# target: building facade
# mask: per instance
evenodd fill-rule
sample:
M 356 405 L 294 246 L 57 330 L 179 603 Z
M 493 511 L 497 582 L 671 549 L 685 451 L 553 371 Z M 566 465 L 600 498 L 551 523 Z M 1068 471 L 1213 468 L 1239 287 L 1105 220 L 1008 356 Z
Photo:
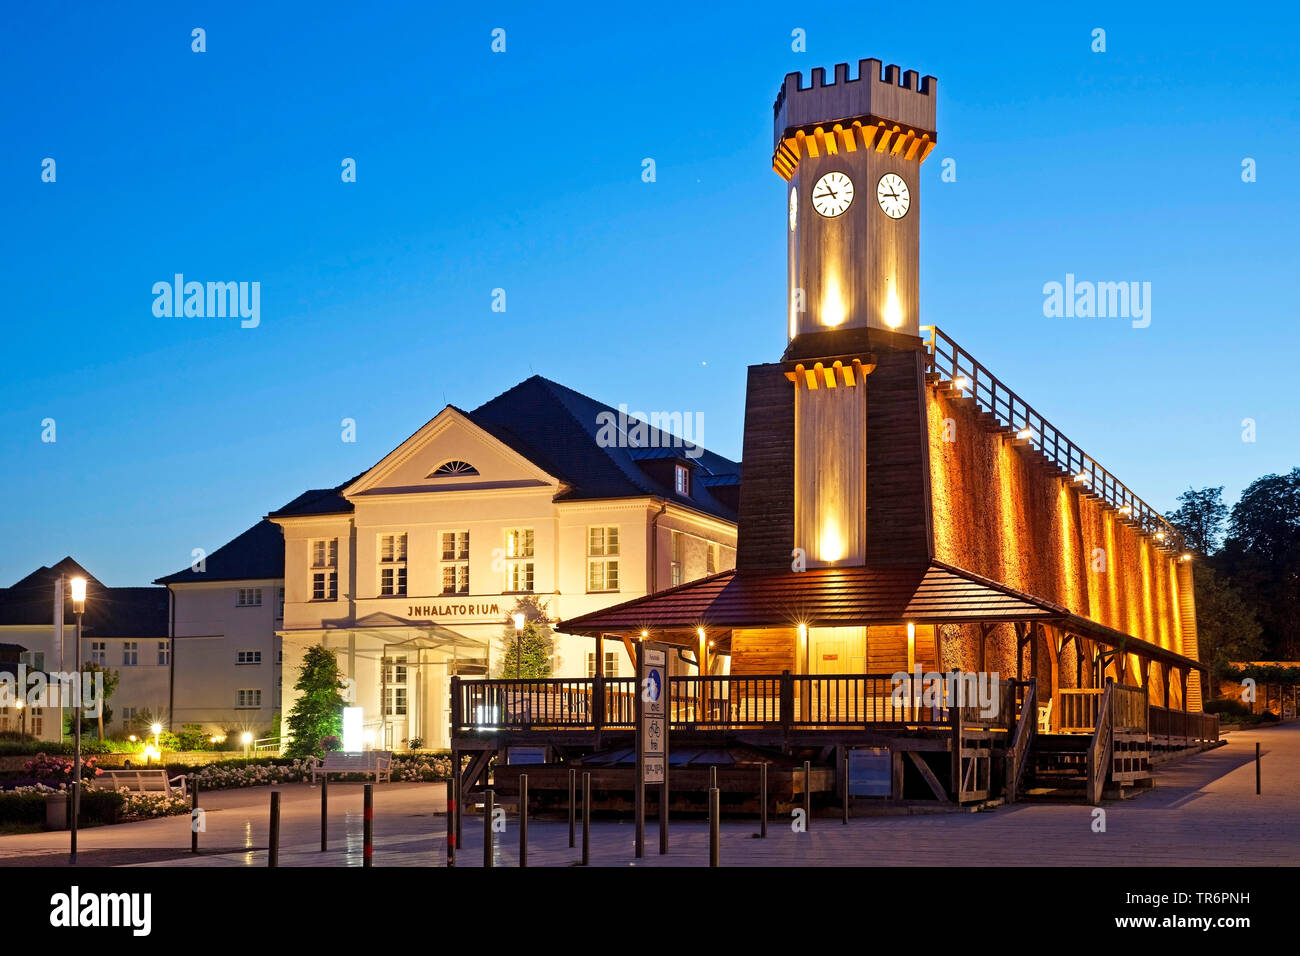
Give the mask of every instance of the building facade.
M 615 410 L 536 375 L 469 413 L 450 405 L 371 469 L 331 493 L 306 496 L 267 516 L 284 531 L 285 603 L 281 635 L 286 675 L 296 675 L 304 651 L 316 643 L 335 650 L 363 716 L 367 745 L 386 748 L 447 746 L 449 677 L 500 673 L 519 601 L 534 602 L 550 620 L 566 618 L 733 567 L 739 465 L 659 430 L 621 422 Z M 555 676 L 585 677 L 597 670 L 631 674 L 627 647 L 609 647 L 598 664 L 590 640 L 556 632 L 551 667 Z M 293 706 L 293 676 L 285 677 L 281 707 L 286 714 Z

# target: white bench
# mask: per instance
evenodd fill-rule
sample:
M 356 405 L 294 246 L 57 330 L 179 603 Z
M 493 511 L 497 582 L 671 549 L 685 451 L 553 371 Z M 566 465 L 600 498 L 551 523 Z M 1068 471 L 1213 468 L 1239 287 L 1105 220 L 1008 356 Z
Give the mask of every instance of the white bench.
M 334 751 L 327 752 L 324 758 L 318 758 L 312 769 L 312 780 L 313 784 L 321 777 L 333 774 L 373 774 L 376 782 L 389 782 L 393 754 L 389 751 L 372 750 L 360 752 L 350 752 Z
M 93 780 L 94 785 L 102 789 L 120 790 L 127 789 L 133 792 L 148 793 L 161 793 L 183 797 L 187 795 L 187 778 L 183 775 L 169 778 L 166 769 L 105 769 Z

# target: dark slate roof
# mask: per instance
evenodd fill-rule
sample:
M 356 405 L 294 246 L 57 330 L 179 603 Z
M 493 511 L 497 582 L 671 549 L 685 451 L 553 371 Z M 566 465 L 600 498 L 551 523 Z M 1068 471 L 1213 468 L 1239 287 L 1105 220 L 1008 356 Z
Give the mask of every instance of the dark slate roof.
M 603 412 L 618 416 L 618 410 L 536 374 L 472 411 L 461 414 L 569 487 L 556 500 L 595 499 L 654 495 L 734 523 L 736 511 L 709 493 L 710 479 L 719 475 L 740 475 L 741 464 L 701 448 L 698 457 L 688 458 L 682 448 L 663 450 L 675 442 L 669 434 L 647 426 L 649 448 L 602 447 L 596 442 Z M 678 495 L 672 485 L 657 480 L 637 462 L 663 457 L 677 457 L 694 468 L 693 496 Z
M 155 580 L 154 584 L 195 583 L 218 581 L 264 579 L 278 579 L 284 577 L 284 550 L 282 528 L 269 520 L 263 519 L 226 544 L 206 556 L 203 572 L 196 572 L 190 567 Z
M 168 591 L 158 587 L 106 587 L 70 556 L 50 567 L 42 567 L 7 589 L 0 590 L 0 625 L 52 625 L 54 582 L 61 573 L 66 578 L 81 576 L 87 579 L 87 595 L 84 619 L 85 637 L 167 638 L 168 634 Z M 75 622 L 70 595 L 65 585 L 64 624 L 70 626 Z
M 270 513 L 268 517 L 279 517 L 336 514 L 352 513 L 355 507 L 341 495 L 341 491 L 364 475 L 364 472 L 332 488 L 308 490 L 281 508 Z

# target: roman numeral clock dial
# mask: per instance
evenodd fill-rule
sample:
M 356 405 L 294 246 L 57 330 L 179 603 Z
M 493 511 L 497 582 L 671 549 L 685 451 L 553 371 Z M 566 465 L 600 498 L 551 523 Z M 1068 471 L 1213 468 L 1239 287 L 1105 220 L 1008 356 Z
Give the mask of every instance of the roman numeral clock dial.
M 901 219 L 908 211 L 910 207 L 910 193 L 906 182 L 899 176 L 893 173 L 886 173 L 879 181 L 877 191 L 878 202 L 883 212 L 892 219 Z
M 852 202 L 854 194 L 853 183 L 846 174 L 837 171 L 824 174 L 814 185 L 811 196 L 814 209 L 823 217 L 834 218 L 843 214 L 849 207 Z

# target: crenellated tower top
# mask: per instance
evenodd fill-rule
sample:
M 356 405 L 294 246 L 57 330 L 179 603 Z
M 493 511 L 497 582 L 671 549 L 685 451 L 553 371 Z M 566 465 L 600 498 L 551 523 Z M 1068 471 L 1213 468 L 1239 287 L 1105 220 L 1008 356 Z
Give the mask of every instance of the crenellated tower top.
M 824 67 L 810 70 L 811 84 L 805 88 L 800 72 L 787 74 L 774 104 L 774 170 L 788 181 L 805 150 L 806 139 L 824 142 L 826 137 L 859 143 L 922 163 L 935 144 L 937 78 L 929 75 L 923 77 L 911 70 L 900 73 L 898 65 L 883 66 L 879 59 L 861 59 L 857 76 L 851 79 L 847 62 L 835 65 L 833 82 L 826 82 Z

